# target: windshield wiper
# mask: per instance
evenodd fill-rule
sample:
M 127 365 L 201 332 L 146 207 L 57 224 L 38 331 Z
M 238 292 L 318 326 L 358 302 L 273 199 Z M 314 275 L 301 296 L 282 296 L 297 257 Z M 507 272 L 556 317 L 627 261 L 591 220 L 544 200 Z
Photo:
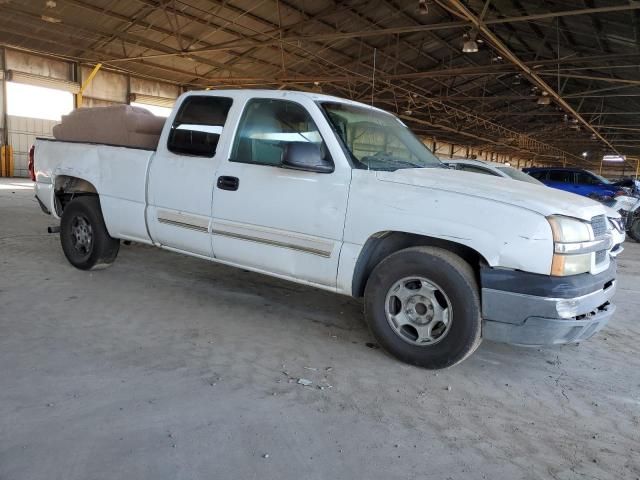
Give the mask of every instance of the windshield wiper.
M 373 155 L 375 156 L 363 157 L 360 162 L 364 164 L 370 168 L 372 168 L 371 164 L 377 162 L 383 164 L 387 164 L 393 167 L 397 166 L 399 167 L 403 166 L 411 168 L 422 168 L 422 165 L 415 164 L 411 162 L 404 160 L 400 160 L 388 155 Z

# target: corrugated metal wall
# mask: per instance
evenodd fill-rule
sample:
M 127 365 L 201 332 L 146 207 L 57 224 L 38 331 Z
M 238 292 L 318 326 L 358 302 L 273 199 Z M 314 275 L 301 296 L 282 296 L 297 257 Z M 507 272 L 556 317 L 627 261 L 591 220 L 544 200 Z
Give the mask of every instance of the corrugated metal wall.
M 37 137 L 52 137 L 51 129 L 58 123 L 57 121 L 45 120 L 13 116 L 8 116 L 8 144 L 13 147 L 14 157 L 14 176 L 21 177 L 28 177 L 27 167 L 28 157 L 28 152 Z

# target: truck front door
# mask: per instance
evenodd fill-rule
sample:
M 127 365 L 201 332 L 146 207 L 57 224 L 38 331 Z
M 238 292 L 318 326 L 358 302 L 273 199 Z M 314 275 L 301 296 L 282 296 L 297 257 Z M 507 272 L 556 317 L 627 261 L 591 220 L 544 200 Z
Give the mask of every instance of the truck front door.
M 342 242 L 351 173 L 350 167 L 343 162 L 334 161 L 338 149 L 336 140 L 318 108 L 311 104 L 307 108 L 299 103 L 282 99 L 250 99 L 245 107 L 227 160 L 221 163 L 213 196 L 213 250 L 217 259 L 286 277 L 292 277 L 327 287 L 335 287 L 339 254 Z M 311 142 L 318 145 L 326 159 L 333 161 L 334 169 L 330 174 L 282 168 L 281 163 L 284 150 L 289 142 Z
M 185 98 L 174 117 L 167 120 L 171 122 L 171 128 L 165 130 L 160 141 L 159 149 L 150 166 L 147 193 L 148 203 L 146 215 L 151 237 L 155 243 L 178 250 L 207 257 L 212 257 L 210 232 L 212 196 L 216 166 L 227 150 L 225 143 L 231 135 L 223 129 L 233 100 L 225 97 L 194 95 Z

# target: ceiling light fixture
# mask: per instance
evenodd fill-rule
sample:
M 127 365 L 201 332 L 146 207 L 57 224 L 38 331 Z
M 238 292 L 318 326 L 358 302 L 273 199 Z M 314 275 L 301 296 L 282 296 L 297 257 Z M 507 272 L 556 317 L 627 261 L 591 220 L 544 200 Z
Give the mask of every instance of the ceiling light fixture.
M 538 105 L 549 105 L 551 102 L 551 100 L 547 92 L 542 92 L 542 94 L 538 97 L 537 102 Z
M 473 30 L 463 35 L 463 42 L 462 53 L 475 53 L 479 51 L 478 44 L 476 40 L 477 31 Z
M 61 19 L 45 15 L 41 15 L 41 19 L 44 21 L 55 24 L 62 23 L 62 21 Z
M 609 154 L 611 155 L 604 155 L 602 159 L 602 161 L 607 162 L 623 162 L 626 160 L 626 156 L 620 155 L 613 155 Z

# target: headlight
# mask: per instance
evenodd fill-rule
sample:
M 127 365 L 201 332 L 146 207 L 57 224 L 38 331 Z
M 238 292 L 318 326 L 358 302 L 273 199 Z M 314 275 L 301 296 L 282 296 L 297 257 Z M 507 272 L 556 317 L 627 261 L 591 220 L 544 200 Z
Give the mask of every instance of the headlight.
M 590 226 L 585 222 L 573 218 L 561 216 L 552 216 L 547 218 L 551 226 L 554 242 L 566 243 L 581 242 L 592 240 Z
M 558 276 L 565 276 L 583 273 L 590 271 L 594 252 L 610 247 L 611 240 L 609 236 L 599 240 L 594 240 L 593 233 L 589 223 L 573 218 L 561 216 L 550 216 L 548 220 L 552 230 L 554 241 L 554 252 L 551 270 L 551 275 Z

